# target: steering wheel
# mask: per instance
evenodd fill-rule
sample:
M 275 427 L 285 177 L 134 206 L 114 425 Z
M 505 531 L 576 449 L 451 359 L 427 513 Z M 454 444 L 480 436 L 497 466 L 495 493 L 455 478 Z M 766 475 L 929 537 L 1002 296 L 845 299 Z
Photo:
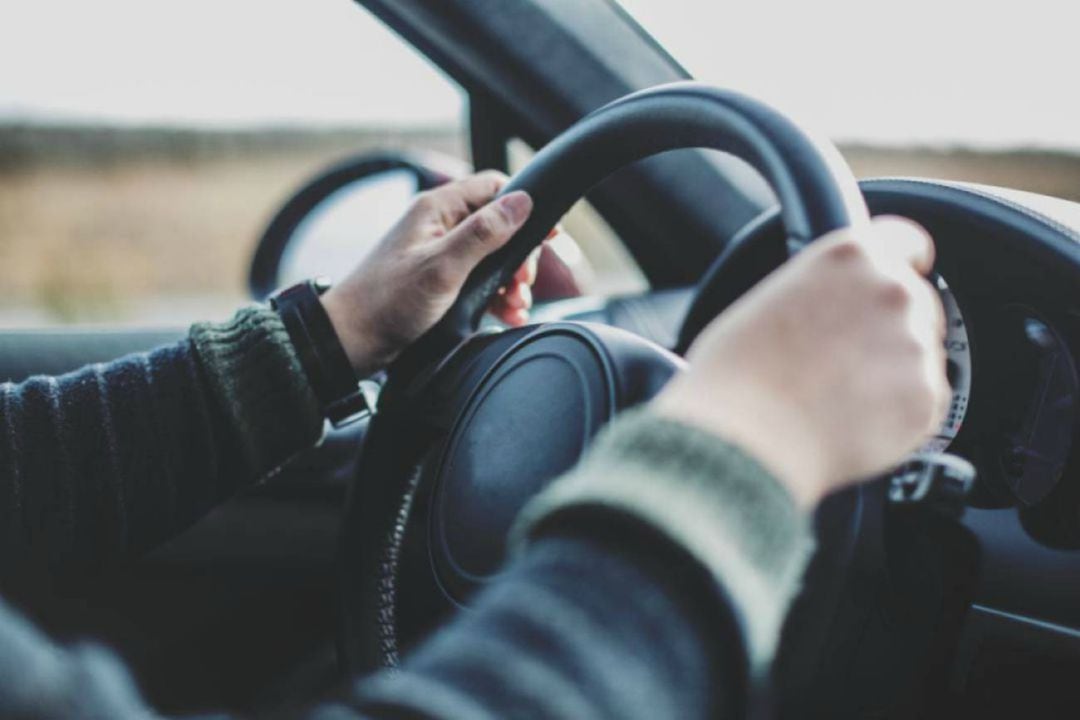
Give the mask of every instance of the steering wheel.
M 850 170 L 830 143 L 810 136 L 788 118 L 760 102 L 740 94 L 695 83 L 676 83 L 632 94 L 593 112 L 546 146 L 502 191 L 528 190 L 535 203 L 531 218 L 513 238 L 474 269 L 451 311 L 394 364 L 368 434 L 347 505 L 340 558 L 342 609 L 340 652 L 346 669 L 360 673 L 397 663 L 399 653 L 421 639 L 451 611 L 466 607 L 472 594 L 493 580 L 500 568 L 507 531 L 520 508 L 544 486 L 575 463 L 599 428 L 622 410 L 651 398 L 683 362 L 678 356 L 633 334 L 609 327 L 561 322 L 491 333 L 475 330 L 489 301 L 563 214 L 594 185 L 629 162 L 665 151 L 697 147 L 726 151 L 748 162 L 769 181 L 778 198 L 789 244 L 797 246 L 831 231 L 867 221 L 869 214 Z M 822 556 L 843 558 L 854 537 L 858 520 L 857 495 L 847 495 L 821 529 Z M 712 297 L 717 287 L 746 288 L 787 257 L 783 247 L 746 277 L 745 248 L 716 266 L 702 292 Z M 807 665 L 812 667 L 826 622 L 804 622 Z M 834 598 L 827 591 L 810 600 L 811 614 L 828 613 Z

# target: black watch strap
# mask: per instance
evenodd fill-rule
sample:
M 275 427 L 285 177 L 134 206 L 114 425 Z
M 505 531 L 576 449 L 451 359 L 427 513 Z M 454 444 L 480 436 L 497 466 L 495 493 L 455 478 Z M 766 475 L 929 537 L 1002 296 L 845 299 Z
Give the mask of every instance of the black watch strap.
M 280 291 L 270 298 L 270 306 L 277 311 L 296 350 L 302 367 L 325 415 L 335 426 L 339 426 L 371 410 L 367 397 L 360 389 L 360 384 L 320 299 L 320 295 L 329 288 L 329 283 L 321 280 L 307 280 Z

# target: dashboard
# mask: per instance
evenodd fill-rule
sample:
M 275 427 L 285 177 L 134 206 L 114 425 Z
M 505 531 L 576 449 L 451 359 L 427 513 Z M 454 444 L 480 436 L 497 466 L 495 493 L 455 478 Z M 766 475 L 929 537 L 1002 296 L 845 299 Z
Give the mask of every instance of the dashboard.
M 1080 550 L 1080 494 L 1080 466 L 1072 458 L 1076 430 L 1077 374 L 1074 358 L 1080 342 L 1077 310 L 1080 304 L 1080 231 L 1066 221 L 1080 223 L 1080 211 L 1070 203 L 992 188 L 914 180 L 884 180 L 865 183 L 867 198 L 873 212 L 902 214 L 923 223 L 936 238 L 938 285 L 946 312 L 948 373 L 954 392 L 948 419 L 931 446 L 960 454 L 974 463 L 980 475 L 971 502 L 973 510 L 1010 510 L 1023 523 L 1029 537 L 1043 547 L 1061 550 Z
M 1080 699 L 1075 678 L 1080 676 L 1080 462 L 1077 411 L 1080 388 L 1076 362 L 1080 354 L 1080 205 L 1026 193 L 966 184 L 913 179 L 881 179 L 860 183 L 872 213 L 905 215 L 927 227 L 937 244 L 936 279 L 947 318 L 947 373 L 954 392 L 947 420 L 926 448 L 954 453 L 971 461 L 979 474 L 965 512 L 955 529 L 927 531 L 923 540 L 909 534 L 904 541 L 920 549 L 888 571 L 893 633 L 925 634 L 920 659 L 943 677 L 921 679 L 920 692 L 935 684 L 941 697 L 962 697 L 961 712 L 999 716 L 1020 696 L 1030 703 L 1021 709 L 1027 716 L 1059 716 L 1053 709 Z M 592 307 L 566 305 L 546 308 L 546 315 L 618 325 L 671 347 L 671 328 L 678 327 L 695 292 L 691 289 L 605 302 Z M 877 686 L 877 673 L 861 678 L 857 667 L 846 669 L 848 686 L 857 678 L 868 694 L 892 692 L 896 687 Z M 786 242 L 777 218 L 760 224 L 759 242 Z M 891 637 L 892 649 L 905 647 L 903 638 Z M 919 585 L 933 586 L 933 593 L 919 591 Z M 1041 702 L 1048 709 L 1044 715 L 1034 708 Z M 951 602 L 960 609 L 945 612 Z
M 971 460 L 979 475 L 961 522 L 965 532 L 943 536 L 942 558 L 970 552 L 969 570 L 950 570 L 940 579 L 947 599 L 949 583 L 966 584 L 965 611 L 947 656 L 950 689 L 964 697 L 963 711 L 998 717 L 1015 710 L 1030 716 L 1056 717 L 1079 698 L 1075 680 L 1080 672 L 1080 459 L 1078 448 L 1077 404 L 1079 389 L 1076 361 L 1080 348 L 1080 206 L 1052 198 L 982 186 L 915 180 L 881 180 L 862 183 L 871 211 L 909 216 L 928 228 L 938 244 L 936 268 L 949 325 L 946 346 L 954 398 L 945 425 L 933 445 Z M 1029 704 L 1017 708 L 1018 696 Z

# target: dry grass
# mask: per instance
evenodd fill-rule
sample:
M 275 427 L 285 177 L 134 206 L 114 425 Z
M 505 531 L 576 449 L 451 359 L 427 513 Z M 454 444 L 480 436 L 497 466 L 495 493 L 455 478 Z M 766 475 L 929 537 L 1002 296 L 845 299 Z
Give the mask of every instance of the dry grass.
M 435 146 L 445 152 L 461 153 L 452 136 L 364 135 L 335 133 L 312 136 L 306 143 L 291 137 L 277 145 L 258 135 L 239 140 L 223 133 L 214 141 L 191 142 L 191 138 L 164 136 L 153 144 L 142 132 L 126 151 L 121 137 L 72 138 L 72 131 L 57 131 L 55 144 L 38 137 L 39 152 L 28 151 L 24 129 L 21 143 L 0 144 L 0 206 L 0 318 L 6 309 L 9 322 L 73 321 L 125 319 L 170 322 L 190 307 L 216 315 L 244 299 L 247 266 L 259 234 L 272 214 L 296 186 L 325 165 L 350 153 L 373 147 Z
M 965 181 L 1015 188 L 1080 202 L 1080 155 L 1047 151 L 1030 150 L 998 152 L 984 152 L 969 150 L 949 150 L 889 148 L 878 148 L 862 146 L 842 147 L 844 155 L 859 177 L 892 176 L 916 176 Z
M 324 165 L 348 153 L 376 147 L 428 148 L 461 155 L 462 140 L 451 133 L 336 132 L 330 133 L 212 133 L 14 128 L 0 130 L 0 325 L 104 320 L 173 321 L 224 313 L 244 298 L 245 275 L 255 240 L 272 213 L 296 185 Z M 1038 152 L 989 153 L 850 147 L 845 152 L 859 175 L 920 175 L 1007 185 L 1080 201 L 1080 157 Z

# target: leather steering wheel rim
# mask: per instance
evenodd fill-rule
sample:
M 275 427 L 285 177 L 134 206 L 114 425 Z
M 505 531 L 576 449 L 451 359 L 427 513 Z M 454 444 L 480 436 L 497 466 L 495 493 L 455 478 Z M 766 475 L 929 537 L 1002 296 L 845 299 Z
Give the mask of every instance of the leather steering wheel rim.
M 469 277 L 458 300 L 442 320 L 402 355 L 390 369 L 390 379 L 368 433 L 360 462 L 361 473 L 351 488 L 345 516 L 341 558 L 342 618 L 341 659 L 350 672 L 366 672 L 397 661 L 393 608 L 397 591 L 395 571 L 404 526 L 418 483 L 418 469 L 437 429 L 424 429 L 414 418 L 424 404 L 423 388 L 449 352 L 472 334 L 490 299 L 571 205 L 609 174 L 636 160 L 673 149 L 701 147 L 726 151 L 748 162 L 770 182 L 779 199 L 786 232 L 796 242 L 805 242 L 828 232 L 868 221 L 867 209 L 852 173 L 829 142 L 811 137 L 789 119 L 759 101 L 734 92 L 695 83 L 676 83 L 636 93 L 607 105 L 579 122 L 537 154 L 529 165 L 509 182 L 503 193 L 525 190 L 534 198 L 533 216 L 508 244 L 482 262 Z
M 396 361 L 397 375 L 413 374 L 433 358 L 441 357 L 476 329 L 491 299 L 567 211 L 595 185 L 620 168 L 643 158 L 676 149 L 703 148 L 727 152 L 745 161 L 763 176 L 776 193 L 786 234 L 794 243 L 804 243 L 840 228 L 867 222 L 869 215 L 853 174 L 830 141 L 811 135 L 781 113 L 762 102 L 736 92 L 690 81 L 667 84 L 630 94 L 591 113 L 543 148 L 504 188 L 501 195 L 524 189 L 534 200 L 534 209 L 528 221 L 507 244 L 483 260 L 468 277 L 456 302 L 445 316 Z

